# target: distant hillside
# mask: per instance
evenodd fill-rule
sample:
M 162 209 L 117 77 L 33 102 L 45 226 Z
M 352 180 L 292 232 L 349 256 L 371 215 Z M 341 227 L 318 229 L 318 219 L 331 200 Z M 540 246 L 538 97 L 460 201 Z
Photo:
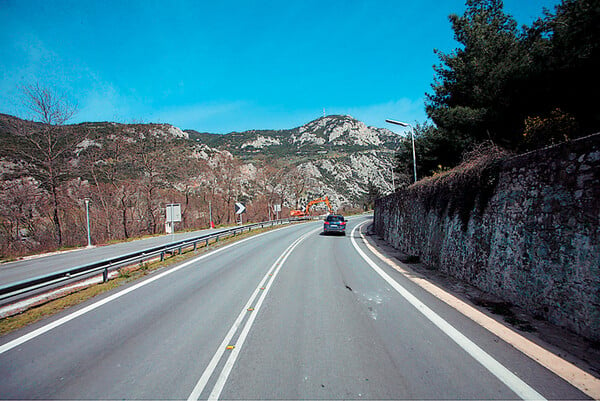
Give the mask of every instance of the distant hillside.
M 273 155 L 320 152 L 332 150 L 346 152 L 386 148 L 390 150 L 396 149 L 399 142 L 399 137 L 389 130 L 381 128 L 368 127 L 363 123 L 349 116 L 332 115 L 312 121 L 300 127 L 288 130 L 253 130 L 242 132 L 235 132 L 224 135 L 201 133 L 191 130 L 185 130 L 189 135 L 190 139 L 212 146 L 230 151 L 234 155 L 243 156 L 255 153 L 261 153 L 265 155 Z
M 91 198 L 94 238 L 100 241 L 164 231 L 164 204 L 174 202 L 182 203 L 183 221 L 180 228 L 207 227 L 210 207 L 215 224 L 234 223 L 233 204 L 239 200 L 247 206 L 246 219 L 257 221 L 272 218 L 273 205 L 282 205 L 282 216 L 288 216 L 291 209 L 302 208 L 312 199 L 328 195 L 335 211 L 344 212 L 361 209 L 377 195 L 390 192 L 394 153 L 402 139 L 387 129 L 370 127 L 348 116 L 327 116 L 290 130 L 255 130 L 220 135 L 180 129 L 168 124 L 122 124 L 111 122 L 90 122 L 61 126 L 47 126 L 0 113 L 0 248 L 5 255 L 23 254 L 31 250 L 49 250 L 59 245 L 77 245 L 86 237 L 81 224 L 83 199 Z M 325 213 L 322 203 L 314 209 L 315 213 Z
M 254 172 L 275 160 L 279 163 L 296 168 L 303 173 L 303 179 L 312 179 L 312 190 L 308 190 L 301 200 L 309 200 L 314 196 L 328 195 L 337 203 L 360 203 L 369 185 L 374 186 L 381 194 L 391 191 L 391 171 L 394 153 L 402 139 L 388 129 L 370 127 L 349 116 L 332 115 L 315 120 L 299 127 L 287 130 L 253 130 L 242 132 L 233 132 L 225 135 L 206 133 L 189 130 L 183 131 L 169 124 L 123 124 L 111 122 L 87 122 L 63 127 L 78 132 L 85 131 L 87 140 L 80 145 L 84 148 L 95 143 L 102 149 L 103 143 L 118 138 L 126 138 L 130 141 L 138 141 L 152 137 L 156 140 L 175 140 L 188 142 L 187 148 L 205 161 L 216 154 L 227 155 L 253 167 L 246 168 L 248 181 L 254 179 Z M 17 126 L 22 130 L 35 130 L 40 124 L 0 113 L 0 134 L 14 133 Z
M 391 175 L 394 153 L 402 139 L 391 131 L 383 128 L 368 127 L 363 123 L 349 116 L 333 115 L 320 118 L 299 127 L 288 130 L 253 130 L 222 135 L 196 132 L 192 130 L 185 130 L 191 140 L 221 151 L 227 151 L 244 162 L 260 167 L 273 160 L 282 160 L 300 170 L 305 178 L 313 180 L 313 189 L 304 195 L 302 201 L 306 202 L 314 197 L 328 195 L 336 204 L 359 203 L 366 193 L 370 184 L 381 193 L 391 192 Z

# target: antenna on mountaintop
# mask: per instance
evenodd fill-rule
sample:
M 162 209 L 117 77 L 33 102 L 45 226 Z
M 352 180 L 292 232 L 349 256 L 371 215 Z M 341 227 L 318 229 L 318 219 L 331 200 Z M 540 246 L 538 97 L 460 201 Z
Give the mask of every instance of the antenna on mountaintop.
M 323 117 L 326 117 L 325 107 L 324 109 L 323 107 Z

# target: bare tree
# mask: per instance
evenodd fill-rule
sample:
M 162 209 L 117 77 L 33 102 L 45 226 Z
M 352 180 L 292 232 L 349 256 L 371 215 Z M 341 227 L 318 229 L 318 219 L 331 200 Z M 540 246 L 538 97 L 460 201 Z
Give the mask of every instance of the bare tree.
M 22 252 L 21 245 L 26 243 L 23 239 L 32 239 L 37 228 L 34 223 L 35 217 L 39 215 L 38 208 L 40 204 L 40 198 L 46 196 L 38 187 L 36 182 L 30 178 L 20 178 L 14 180 L 0 181 L 0 219 L 3 231 L 2 240 L 0 245 L 4 251 L 12 251 L 18 253 Z
M 301 170 L 297 165 L 294 169 L 287 174 L 286 179 L 289 183 L 289 189 L 295 201 L 295 209 L 299 209 L 300 200 L 306 195 L 307 191 L 310 187 L 310 178 L 305 171 Z
M 63 95 L 58 94 L 57 92 L 42 86 L 38 83 L 27 85 L 22 88 L 24 106 L 28 108 L 33 117 L 46 126 L 60 126 L 72 118 L 77 110 L 77 105 L 71 102 Z
M 234 204 L 241 194 L 242 192 L 241 187 L 240 162 L 234 159 L 225 159 L 220 166 L 221 182 L 227 215 L 227 223 L 234 221 L 235 223 L 234 208 Z
M 20 123 L 16 128 L 16 141 L 11 141 L 5 149 L 8 157 L 17 158 L 25 162 L 23 174 L 34 177 L 39 183 L 41 187 L 48 191 L 52 200 L 52 212 L 56 242 L 60 247 L 63 242 L 61 220 L 58 213 L 60 208 L 58 194 L 60 185 L 74 175 L 73 168 L 69 164 L 77 146 L 85 137 L 84 131 L 72 129 L 63 125 L 76 113 L 77 106 L 55 92 L 37 83 L 22 88 L 24 104 L 29 110 L 33 119 L 36 123 Z
M 111 131 L 110 137 L 103 141 L 97 146 L 89 146 L 79 154 L 87 178 L 95 185 L 95 197 L 104 213 L 103 223 L 106 227 L 106 235 L 108 239 L 118 238 L 117 225 L 121 225 L 124 237 L 129 238 L 127 214 L 131 204 L 130 199 L 136 187 L 127 184 L 131 182 L 138 182 L 141 173 L 134 168 L 135 164 L 136 148 L 131 139 L 124 135 L 121 128 Z M 113 219 L 116 224 L 113 226 Z M 116 209 L 120 213 L 115 213 Z
M 266 211 L 266 215 L 270 218 L 272 211 L 272 207 L 276 204 L 281 205 L 283 204 L 290 187 L 290 182 L 286 177 L 291 167 L 283 163 L 277 161 L 273 161 L 259 168 L 254 184 L 257 190 L 264 198 Z

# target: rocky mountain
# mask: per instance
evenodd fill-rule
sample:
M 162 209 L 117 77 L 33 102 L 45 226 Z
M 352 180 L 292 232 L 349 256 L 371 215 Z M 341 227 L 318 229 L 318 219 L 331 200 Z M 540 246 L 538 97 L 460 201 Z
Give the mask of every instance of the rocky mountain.
M 357 204 L 362 201 L 370 185 L 382 194 L 392 190 L 391 174 L 394 153 L 402 139 L 388 129 L 371 127 L 349 116 L 333 115 L 317 119 L 299 127 L 288 130 L 253 130 L 242 132 L 235 132 L 224 135 L 204 133 L 191 130 L 185 130 L 191 140 L 219 151 L 225 151 L 240 159 L 245 163 L 254 166 L 249 171 L 254 171 L 276 160 L 284 160 L 300 172 L 299 179 L 308 181 L 306 192 L 302 198 L 301 204 L 314 198 L 327 195 L 335 205 Z
M 83 200 L 90 199 L 93 237 L 97 243 L 146 234 L 155 234 L 163 231 L 165 204 L 182 203 L 182 220 L 180 229 L 196 229 L 208 226 L 211 221 L 218 225 L 235 223 L 234 203 L 242 200 L 247 206 L 245 220 L 262 221 L 273 218 L 273 205 L 282 204 L 281 216 L 289 216 L 291 210 L 305 207 L 310 200 L 328 195 L 335 212 L 358 211 L 376 195 L 390 192 L 393 156 L 402 139 L 388 130 L 370 127 L 348 116 L 327 116 L 290 130 L 256 130 L 219 135 L 182 130 L 169 124 L 122 124 L 111 122 L 91 122 L 69 125 L 40 124 L 0 113 L 0 255 L 16 255 L 55 249 L 60 246 L 81 244 L 87 237 L 81 221 L 85 218 Z M 313 213 L 325 212 L 321 203 Z
M 65 126 L 64 128 L 73 132 L 86 132 L 85 139 L 77 145 L 78 152 L 92 146 L 107 148 L 109 141 L 119 138 L 129 141 L 143 141 L 152 138 L 156 141 L 176 140 L 187 143 L 197 157 L 206 160 L 213 158 L 237 159 L 242 165 L 241 171 L 247 188 L 247 198 L 256 191 L 250 188 L 258 173 L 267 165 L 276 165 L 295 169 L 294 184 L 302 184 L 302 190 L 288 196 L 283 201 L 291 207 L 298 207 L 317 197 L 328 196 L 336 207 L 360 205 L 369 189 L 383 194 L 391 191 L 391 175 L 394 153 L 402 139 L 388 129 L 371 127 L 349 116 L 332 115 L 317 119 L 299 127 L 287 130 L 254 130 L 221 134 L 202 133 L 192 130 L 183 130 L 168 124 L 123 124 L 111 122 L 91 122 Z M 0 113 L 0 134 L 13 134 L 18 131 L 30 131 L 39 128 L 40 124 Z
M 332 115 L 332 116 L 323 117 L 296 128 L 288 130 L 252 130 L 239 133 L 233 132 L 225 135 L 202 133 L 192 130 L 186 130 L 190 139 L 218 148 L 225 149 L 239 156 L 245 156 L 255 153 L 261 153 L 269 155 L 278 155 L 282 153 L 294 154 L 328 151 L 326 150 L 358 151 L 384 147 L 390 149 L 395 149 L 399 142 L 399 137 L 389 130 L 382 128 L 368 127 L 363 123 L 349 116 Z

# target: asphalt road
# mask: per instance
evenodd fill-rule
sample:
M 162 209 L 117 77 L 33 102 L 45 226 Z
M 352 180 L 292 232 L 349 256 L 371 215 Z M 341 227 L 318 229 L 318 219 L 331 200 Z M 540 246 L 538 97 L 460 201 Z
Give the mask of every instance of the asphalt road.
M 320 222 L 290 226 L 247 239 L 168 270 L 157 271 L 142 281 L 122 288 L 0 339 L 0 399 L 446 399 L 516 399 L 520 398 L 585 399 L 585 395 L 509 345 L 427 293 L 395 271 L 377 260 L 351 230 L 368 218 L 351 218 L 347 236 L 322 236 Z M 359 253 L 356 247 L 373 261 L 369 264 Z
M 33 258 L 0 264 L 0 285 L 8 284 L 94 262 L 166 244 L 177 241 L 219 232 L 226 229 L 208 229 L 192 232 L 176 233 L 173 235 L 164 235 L 110 245 L 87 248 L 80 248 L 75 250 Z

